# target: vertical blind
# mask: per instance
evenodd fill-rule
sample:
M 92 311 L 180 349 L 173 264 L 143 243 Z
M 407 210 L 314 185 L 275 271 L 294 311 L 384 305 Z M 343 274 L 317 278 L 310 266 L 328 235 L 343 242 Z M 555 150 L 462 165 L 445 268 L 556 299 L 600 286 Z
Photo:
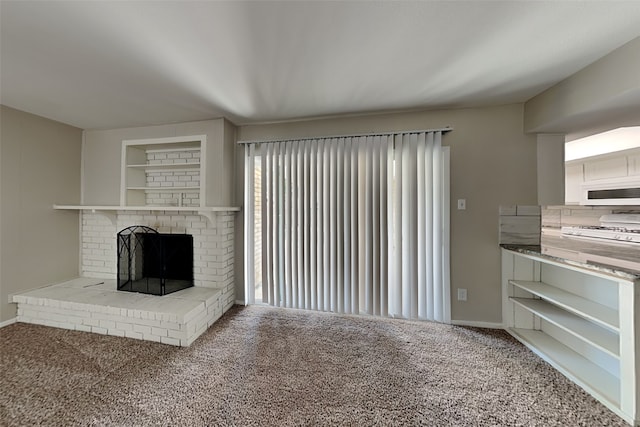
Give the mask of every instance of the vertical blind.
M 245 259 L 246 303 L 254 303 L 256 284 L 262 288 L 262 302 L 277 306 L 344 313 L 365 314 L 449 322 L 449 212 L 448 147 L 441 147 L 441 131 L 368 136 L 338 137 L 247 144 L 245 168 Z

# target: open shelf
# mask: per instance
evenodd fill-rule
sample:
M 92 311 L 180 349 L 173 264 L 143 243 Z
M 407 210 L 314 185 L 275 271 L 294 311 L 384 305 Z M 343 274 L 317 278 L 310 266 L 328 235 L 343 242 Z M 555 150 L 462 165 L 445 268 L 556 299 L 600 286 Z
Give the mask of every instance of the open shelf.
M 148 187 L 144 186 L 142 187 L 127 187 L 127 190 L 147 191 L 164 192 L 168 193 L 175 192 L 196 192 L 200 191 L 200 187 Z
M 145 148 L 148 153 L 173 153 L 187 151 L 200 151 L 200 142 L 196 141 L 186 142 L 182 141 L 183 138 L 166 138 L 169 140 L 174 140 L 173 144 L 179 144 L 179 147 L 169 148 L 172 145 L 155 144 L 151 145 L 147 144 L 144 144 Z M 181 140 L 177 143 L 176 140 Z M 199 136 L 195 137 L 199 139 Z
M 640 426 L 640 398 L 638 376 L 640 369 L 640 359 L 638 351 L 638 340 L 640 336 L 637 326 L 640 301 L 637 297 L 640 284 L 640 275 L 630 277 L 604 272 L 598 267 L 591 268 L 587 266 L 577 267 L 566 263 L 556 257 L 548 257 L 543 254 L 523 254 L 515 250 L 502 248 L 502 315 L 505 328 L 509 333 L 567 377 L 633 426 Z
M 198 162 L 187 162 L 185 163 L 159 164 L 130 164 L 126 166 L 129 168 L 136 169 L 145 170 L 149 172 L 156 171 L 182 171 L 199 170 L 201 164 Z
M 515 280 L 509 280 L 509 283 L 532 294 L 537 296 L 579 316 L 590 320 L 615 332 L 619 332 L 619 316 L 618 311 L 562 290 L 556 287 L 547 284 L 543 282 Z
M 592 394 L 596 396 L 611 409 L 619 414 L 620 396 L 620 380 L 602 368 L 548 335 L 541 331 L 525 329 L 510 328 L 508 331 L 534 352 L 557 369 L 563 374 Z
M 582 318 L 555 306 L 550 303 L 540 299 L 522 298 L 511 297 L 510 300 L 528 310 L 543 319 L 555 325 L 576 337 L 596 347 L 614 357 L 619 359 L 619 335 L 596 325 Z
M 120 198 L 120 205 L 140 206 L 141 205 L 170 206 L 186 204 L 191 206 L 203 204 L 207 204 L 207 200 L 211 200 L 211 194 L 207 192 L 207 176 L 206 135 L 192 135 L 175 137 L 123 141 Z M 183 196 L 188 200 L 183 203 Z M 180 192 L 180 197 L 174 197 Z

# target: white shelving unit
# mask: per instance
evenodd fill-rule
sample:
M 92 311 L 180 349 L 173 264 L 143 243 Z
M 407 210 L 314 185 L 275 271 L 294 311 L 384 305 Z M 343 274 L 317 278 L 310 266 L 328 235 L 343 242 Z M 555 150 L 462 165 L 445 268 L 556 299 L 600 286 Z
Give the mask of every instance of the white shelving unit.
M 147 205 L 162 206 L 182 206 L 186 205 L 191 207 L 206 206 L 206 135 L 193 135 L 178 137 L 132 140 L 123 140 L 122 151 L 122 162 L 120 204 L 124 206 L 143 206 Z
M 637 426 L 640 421 L 640 360 L 640 322 L 638 318 L 640 279 L 636 276 L 622 273 L 615 275 L 584 267 L 562 263 L 554 259 L 502 249 L 503 322 L 506 330 L 525 345 L 632 425 Z
M 543 304 L 550 308 L 557 307 L 561 310 L 569 312 L 617 332 L 619 331 L 619 315 L 617 310 L 563 290 L 552 285 L 547 284 L 543 282 L 510 280 L 510 284 L 542 299 Z
M 602 350 L 617 358 L 619 357 L 619 335 L 615 333 L 602 328 L 594 328 L 590 322 L 584 318 L 573 314 L 542 299 L 521 298 L 513 297 L 512 301 L 537 316 L 549 322 L 591 345 L 593 345 Z

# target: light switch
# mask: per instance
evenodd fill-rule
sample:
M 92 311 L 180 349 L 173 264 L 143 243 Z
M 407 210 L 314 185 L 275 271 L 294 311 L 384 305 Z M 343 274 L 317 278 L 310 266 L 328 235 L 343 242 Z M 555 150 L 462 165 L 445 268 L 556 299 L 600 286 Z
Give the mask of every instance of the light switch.
M 466 210 L 466 199 L 458 199 L 457 202 L 457 209 L 460 210 Z

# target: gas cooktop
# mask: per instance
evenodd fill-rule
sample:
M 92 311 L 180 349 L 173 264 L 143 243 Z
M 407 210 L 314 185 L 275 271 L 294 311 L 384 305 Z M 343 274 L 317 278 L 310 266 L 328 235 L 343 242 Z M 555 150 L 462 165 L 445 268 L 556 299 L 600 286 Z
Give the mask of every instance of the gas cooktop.
M 609 241 L 619 243 L 640 244 L 640 230 L 621 227 L 589 226 L 563 226 L 561 229 L 562 235 L 567 236 L 606 242 Z

